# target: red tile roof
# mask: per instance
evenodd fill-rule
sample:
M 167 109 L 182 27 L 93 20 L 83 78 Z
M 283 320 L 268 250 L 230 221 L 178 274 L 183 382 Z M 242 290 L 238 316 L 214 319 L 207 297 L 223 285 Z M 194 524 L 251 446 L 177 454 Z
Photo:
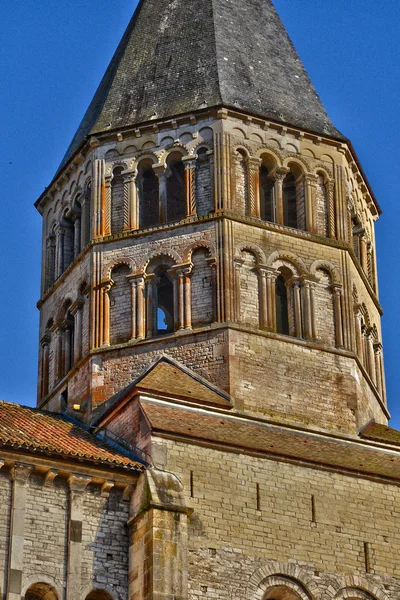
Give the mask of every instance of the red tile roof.
M 370 422 L 365 428 L 360 431 L 360 436 L 363 438 L 372 440 L 383 443 L 399 446 L 400 444 L 400 431 L 394 429 L 384 425 L 373 422 Z
M 229 414 L 214 413 L 201 410 L 190 410 L 183 407 L 171 406 L 157 402 L 141 399 L 141 405 L 154 433 L 177 436 L 190 443 L 213 444 L 238 452 L 265 453 L 271 456 L 275 455 L 279 459 L 299 460 L 330 468 L 349 471 L 359 475 L 376 476 L 400 480 L 400 452 L 390 448 L 380 448 L 369 446 L 368 442 L 355 438 L 354 440 L 327 436 L 313 432 L 308 432 L 236 417 Z
M 70 458 L 117 466 L 130 470 L 144 470 L 144 464 L 139 458 L 135 460 L 129 452 L 125 454 L 123 450 L 115 449 L 110 445 L 89 432 L 86 428 L 64 416 L 14 404 L 0 401 L 0 447 L 25 450 L 54 455 L 64 458 Z

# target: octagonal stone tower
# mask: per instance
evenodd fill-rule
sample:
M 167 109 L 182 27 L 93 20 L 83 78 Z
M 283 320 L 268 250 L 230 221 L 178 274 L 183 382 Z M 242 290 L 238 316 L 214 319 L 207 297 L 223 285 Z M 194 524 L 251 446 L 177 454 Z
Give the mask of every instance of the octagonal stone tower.
M 276 421 L 353 434 L 370 420 L 387 423 L 375 252 L 374 223 L 381 212 L 349 141 L 333 126 L 270 0 L 191 0 L 142 0 L 138 7 L 54 179 L 35 205 L 43 216 L 43 259 L 38 406 L 55 411 L 70 411 L 79 404 L 81 417 L 89 420 L 94 410 L 138 377 L 165 353 L 230 395 L 232 410 Z

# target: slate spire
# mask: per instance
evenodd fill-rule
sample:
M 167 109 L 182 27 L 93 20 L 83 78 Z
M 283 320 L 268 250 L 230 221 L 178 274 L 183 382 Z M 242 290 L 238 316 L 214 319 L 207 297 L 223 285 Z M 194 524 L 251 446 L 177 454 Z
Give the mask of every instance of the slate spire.
M 324 135 L 343 138 L 331 121 L 273 5 L 270 0 L 147 0 L 141 0 L 63 160 L 62 165 L 77 151 L 87 136 L 109 129 L 117 129 L 141 123 L 154 118 L 166 118 L 208 107 L 222 105 Z

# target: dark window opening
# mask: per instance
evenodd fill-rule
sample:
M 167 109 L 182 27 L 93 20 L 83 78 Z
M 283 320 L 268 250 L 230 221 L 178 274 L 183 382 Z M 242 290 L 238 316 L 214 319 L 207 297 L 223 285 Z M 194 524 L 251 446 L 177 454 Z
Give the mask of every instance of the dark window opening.
M 283 276 L 279 276 L 276 280 L 276 324 L 277 332 L 282 334 L 289 335 L 288 305 L 287 288 Z
M 271 222 L 276 222 L 274 202 L 274 182 L 270 179 L 268 170 L 265 165 L 261 165 L 260 170 L 260 216 L 263 220 Z
M 141 229 L 151 227 L 158 225 L 160 221 L 159 210 L 159 185 L 158 178 L 152 167 L 152 163 L 149 161 L 143 161 L 139 168 L 139 189 L 139 226 Z
M 297 203 L 296 182 L 296 178 L 292 173 L 288 173 L 285 178 L 283 182 L 283 205 L 284 221 L 284 225 L 295 228 L 297 227 Z
M 157 311 L 156 315 L 157 319 L 157 335 L 163 335 L 175 332 L 174 331 L 174 316 L 173 293 L 173 283 L 163 268 L 160 268 L 156 274 L 158 278 L 157 285 L 157 294 L 156 305 Z
M 168 163 L 167 192 L 167 203 L 166 218 L 167 222 L 180 221 L 186 217 L 186 197 L 185 174 L 185 170 L 181 155 L 178 153 L 174 153 L 170 155 Z

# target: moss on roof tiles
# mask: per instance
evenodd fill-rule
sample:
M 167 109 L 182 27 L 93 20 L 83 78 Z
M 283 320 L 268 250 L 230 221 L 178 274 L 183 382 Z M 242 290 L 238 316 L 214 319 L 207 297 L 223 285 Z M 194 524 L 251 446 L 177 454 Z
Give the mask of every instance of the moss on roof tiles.
M 271 1 L 267 0 L 172 0 L 141 0 L 98 89 L 62 161 L 61 168 L 82 145 L 87 137 L 107 129 L 117 129 L 139 124 L 154 118 L 166 118 L 208 107 L 223 105 L 320 134 L 345 139 L 332 123 Z

